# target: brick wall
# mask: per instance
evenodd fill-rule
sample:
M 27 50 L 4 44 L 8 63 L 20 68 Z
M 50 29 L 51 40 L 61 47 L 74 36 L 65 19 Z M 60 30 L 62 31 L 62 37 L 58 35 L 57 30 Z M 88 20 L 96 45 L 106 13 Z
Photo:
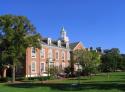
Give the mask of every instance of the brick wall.
M 26 70 L 25 68 L 26 72 L 26 74 L 25 72 L 26 76 L 26 77 L 39 76 L 43 73 L 40 71 L 40 64 L 43 63 L 44 63 L 46 68 L 48 67 L 48 62 L 47 64 L 48 58 L 48 50 L 51 49 L 47 46 L 44 46 L 41 48 L 45 49 L 45 58 L 42 58 L 40 54 L 40 49 L 36 49 L 36 57 L 34 58 L 32 58 L 31 53 L 31 48 L 27 48 L 26 53 Z M 69 50 L 68 49 L 58 48 L 51 48 L 52 50 L 53 56 L 53 60 L 54 64 L 55 64 L 59 63 L 57 64 L 62 65 L 62 63 L 64 63 L 66 67 L 67 66 L 69 65 L 67 58 L 68 52 Z M 36 71 L 34 72 L 31 71 L 31 66 L 32 68 L 31 64 L 32 62 L 36 62 Z M 59 51 L 59 60 L 56 60 L 56 51 Z M 66 53 L 65 54 L 65 59 L 63 62 L 62 57 L 62 52 Z

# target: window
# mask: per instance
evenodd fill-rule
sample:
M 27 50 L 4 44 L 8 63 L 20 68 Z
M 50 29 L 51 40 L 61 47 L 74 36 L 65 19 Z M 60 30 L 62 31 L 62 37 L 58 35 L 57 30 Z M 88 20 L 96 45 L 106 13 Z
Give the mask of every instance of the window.
M 59 60 L 59 51 L 56 51 L 55 55 L 56 53 L 56 60 Z
M 68 50 L 67 55 L 67 60 L 70 60 L 70 52 Z
M 49 49 L 48 54 L 48 58 L 51 59 L 53 58 L 52 55 L 53 57 L 52 50 L 53 49 Z
M 40 54 L 41 58 L 45 58 L 45 49 L 42 48 L 40 51 Z
M 34 59 L 36 56 L 36 50 L 33 46 L 31 49 L 31 55 Z
M 65 52 L 63 50 L 62 55 L 62 60 L 65 60 Z
M 45 72 L 45 63 L 41 63 L 40 67 L 40 71 L 43 72 Z
M 31 70 L 32 72 L 36 72 L 36 62 L 32 62 L 31 66 Z

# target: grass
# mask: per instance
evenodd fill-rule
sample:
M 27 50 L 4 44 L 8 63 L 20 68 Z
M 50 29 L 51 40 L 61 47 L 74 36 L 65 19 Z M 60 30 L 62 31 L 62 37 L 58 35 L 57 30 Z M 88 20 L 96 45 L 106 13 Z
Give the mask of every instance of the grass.
M 51 80 L 44 83 L 39 83 L 35 82 L 31 83 L 21 83 L 9 84 L 1 83 L 0 86 L 0 92 L 125 92 L 125 72 L 117 72 L 115 73 L 110 73 L 110 75 L 111 76 L 107 77 L 107 74 L 101 74 L 94 76 L 90 79 L 89 77 L 84 77 L 80 78 L 80 85 L 71 85 L 73 84 L 77 84 L 78 82 L 78 80 L 76 79 L 72 79 L 56 80 Z

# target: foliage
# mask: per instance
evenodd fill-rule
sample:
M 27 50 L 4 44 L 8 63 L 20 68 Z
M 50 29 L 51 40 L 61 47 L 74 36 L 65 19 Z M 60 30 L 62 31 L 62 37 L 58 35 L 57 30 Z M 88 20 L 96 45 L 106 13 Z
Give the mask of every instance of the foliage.
M 1 65 L 9 64 L 12 68 L 13 66 L 13 79 L 14 81 L 15 71 L 15 66 L 20 62 L 24 64 L 25 58 L 26 48 L 29 47 L 40 47 L 40 35 L 36 32 L 34 27 L 27 18 L 23 16 L 7 15 L 2 15 L 4 16 L 0 16 L 0 57 L 2 57 L 0 61 Z
M 121 54 L 117 63 L 117 69 L 120 70 L 121 70 L 125 71 L 125 55 L 123 54 Z
M 113 48 L 109 50 L 105 50 L 104 53 L 101 58 L 101 66 L 100 66 L 102 71 L 105 72 L 109 72 L 116 71 L 119 66 L 120 68 L 120 53 L 119 49 L 115 48 Z M 118 66 L 118 64 L 119 64 L 119 65 Z
M 8 78 L 7 77 L 5 78 L 0 78 L 0 82 L 8 82 Z
M 67 76 L 71 74 L 71 67 L 69 66 L 65 68 L 64 71 L 67 75 Z
M 96 73 L 98 71 L 98 67 L 100 64 L 100 54 L 94 51 L 79 50 L 78 50 L 76 50 L 75 53 L 75 58 L 76 62 L 80 64 L 82 66 L 82 70 L 85 75 L 90 75 L 92 73 Z
M 55 66 L 51 67 L 50 67 L 49 71 L 50 69 L 50 75 L 54 77 L 56 77 L 59 72 L 60 72 L 58 67 Z

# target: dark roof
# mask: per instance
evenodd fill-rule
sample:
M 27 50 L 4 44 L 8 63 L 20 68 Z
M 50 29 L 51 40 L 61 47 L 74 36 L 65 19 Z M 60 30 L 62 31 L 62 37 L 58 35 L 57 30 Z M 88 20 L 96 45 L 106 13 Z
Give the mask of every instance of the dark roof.
M 53 46 L 57 47 L 58 45 L 58 40 L 51 40 L 51 46 Z M 45 45 L 48 45 L 47 40 L 49 39 L 47 38 L 42 38 L 41 43 Z M 64 41 L 60 40 L 61 42 L 61 48 L 66 48 L 66 43 Z
M 69 47 L 72 51 L 80 42 L 73 42 L 75 43 L 71 43 L 70 42 Z M 52 41 L 51 46 L 53 46 L 57 47 L 58 45 L 58 40 L 50 40 Z M 45 45 L 48 45 L 47 40 L 49 38 L 42 38 L 42 39 L 41 43 Z M 66 44 L 63 40 L 59 40 L 61 41 L 61 48 L 66 48 Z
M 70 45 L 69 45 L 71 50 L 72 50 L 81 42 L 73 42 L 75 43 L 70 43 Z

